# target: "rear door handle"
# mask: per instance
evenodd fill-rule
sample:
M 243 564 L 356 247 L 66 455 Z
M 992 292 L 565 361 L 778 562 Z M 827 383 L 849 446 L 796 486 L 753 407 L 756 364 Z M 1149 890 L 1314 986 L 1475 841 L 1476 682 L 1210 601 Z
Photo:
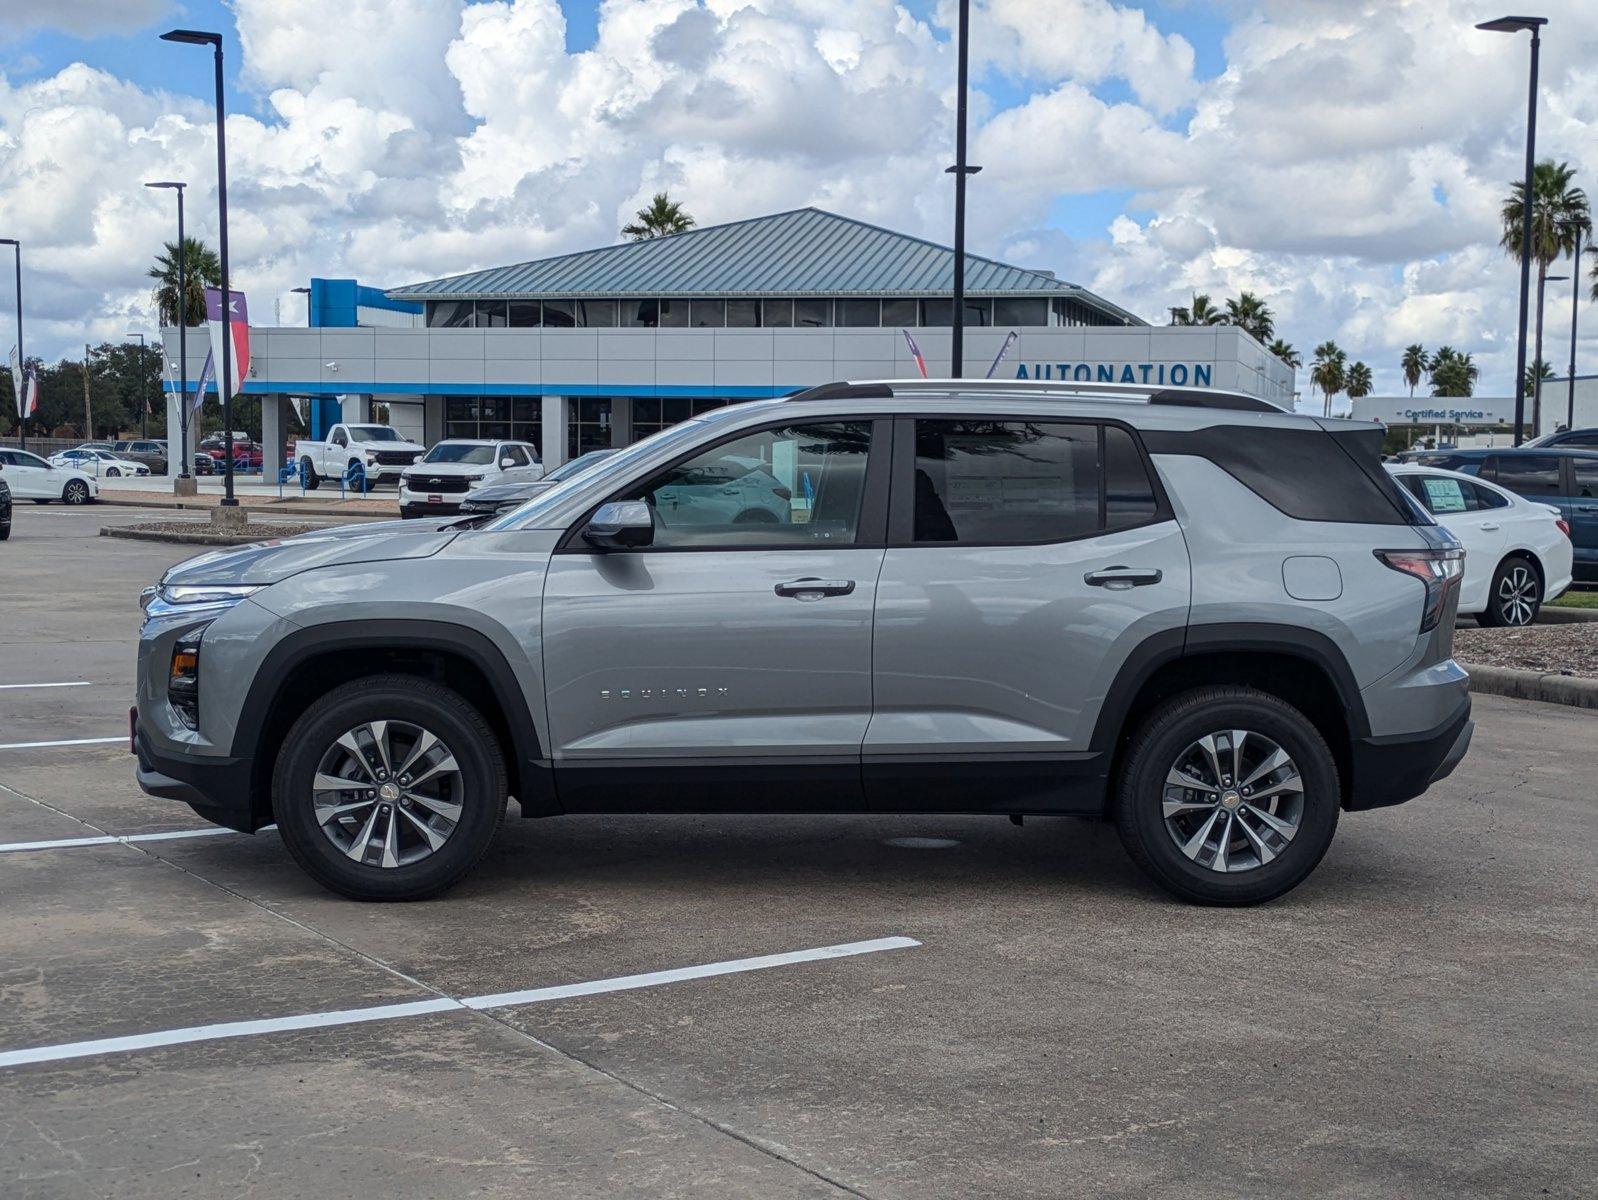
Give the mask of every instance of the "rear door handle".
M 1085 582 L 1091 586 L 1105 587 L 1114 590 L 1123 590 L 1135 587 L 1156 584 L 1163 580 L 1162 570 L 1149 568 L 1132 568 L 1118 565 L 1090 573 L 1084 576 Z
M 814 601 L 826 596 L 848 595 L 852 593 L 856 586 L 854 580 L 805 578 L 775 585 L 775 593 L 780 596 L 798 599 L 802 601 Z

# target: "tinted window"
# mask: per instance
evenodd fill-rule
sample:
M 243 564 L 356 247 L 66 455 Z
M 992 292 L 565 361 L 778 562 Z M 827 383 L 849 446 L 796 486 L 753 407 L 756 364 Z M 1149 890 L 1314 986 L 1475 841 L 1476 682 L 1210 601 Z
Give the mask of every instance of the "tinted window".
M 1575 480 L 1575 496 L 1588 499 L 1598 497 L 1598 460 L 1580 459 L 1573 461 Z
M 913 540 L 924 542 L 1008 543 L 1060 541 L 1092 534 L 1101 529 L 1098 426 L 1061 422 L 917 420 Z
M 1512 456 L 1504 455 L 1494 457 L 1492 479 L 1507 489 L 1524 496 L 1559 496 L 1562 491 L 1560 480 L 1560 460 L 1557 456 L 1529 454 Z
M 456 463 L 478 465 L 485 465 L 494 462 L 494 446 L 453 442 L 443 442 L 434 446 L 421 461 L 429 464 Z
M 1130 433 L 1120 427 L 1106 426 L 1104 431 L 1106 519 L 1105 526 L 1110 531 L 1137 526 L 1153 520 L 1158 508 L 1154 487 L 1143 459 Z
M 857 537 L 870 441 L 870 422 L 842 422 L 762 430 L 721 444 L 664 471 L 622 499 L 642 499 L 652 507 L 655 523 L 655 548 L 720 548 L 773 545 L 852 544 Z

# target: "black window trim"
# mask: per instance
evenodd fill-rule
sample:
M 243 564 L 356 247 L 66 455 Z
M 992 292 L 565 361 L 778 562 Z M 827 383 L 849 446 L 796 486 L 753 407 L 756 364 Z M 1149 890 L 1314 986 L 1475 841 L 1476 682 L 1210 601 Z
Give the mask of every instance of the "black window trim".
M 618 555 L 691 553 L 814 552 L 823 550 L 882 549 L 886 544 L 892 447 L 892 418 L 879 413 L 862 413 L 812 417 L 795 421 L 792 416 L 730 431 L 708 442 L 699 443 L 606 494 L 604 498 L 593 504 L 562 534 L 553 554 Z M 631 549 L 598 549 L 585 543 L 581 534 L 601 505 L 616 501 L 647 481 L 719 446 L 767 431 L 823 424 L 870 422 L 870 447 L 855 540 L 848 543 L 808 543 L 778 542 L 744 545 L 712 545 L 650 546 Z
M 1062 545 L 1129 532 L 1174 520 L 1174 512 L 1157 470 L 1138 430 L 1127 422 L 1111 418 L 1064 415 L 966 413 L 930 410 L 897 414 L 895 421 L 887 544 L 888 548 L 945 549 L 993 548 Z M 919 420 L 1003 422 L 1019 422 L 1039 424 L 1071 424 L 1097 427 L 1098 433 L 1097 468 L 1099 476 L 1099 529 L 1068 538 L 1004 541 L 916 541 L 913 536 L 914 516 L 915 422 Z M 1151 484 L 1155 502 L 1155 513 L 1147 520 L 1107 530 L 1107 484 L 1104 429 L 1115 427 L 1128 433 Z

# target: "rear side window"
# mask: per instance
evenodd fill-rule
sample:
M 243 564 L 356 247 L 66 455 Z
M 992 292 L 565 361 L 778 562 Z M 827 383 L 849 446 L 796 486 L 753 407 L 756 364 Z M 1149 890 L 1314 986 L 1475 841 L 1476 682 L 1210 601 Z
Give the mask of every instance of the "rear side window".
M 1011 420 L 918 420 L 915 425 L 913 540 L 919 543 L 1007 544 L 1060 542 L 1148 523 L 1159 514 L 1156 493 L 1134 439 L 1123 429 L 1090 423 Z
M 1575 495 L 1580 498 L 1589 499 L 1598 498 L 1598 460 L 1578 459 L 1572 462 L 1575 476 Z
M 1560 458 L 1553 455 L 1534 455 L 1496 456 L 1492 461 L 1491 478 L 1501 486 L 1522 496 L 1559 496 L 1562 492 L 1560 477 Z
M 1400 477 L 1401 483 L 1416 496 L 1433 515 L 1479 511 L 1507 506 L 1508 501 L 1497 493 L 1469 482 L 1444 476 L 1424 475 L 1407 475 Z
M 1151 453 L 1198 455 L 1208 459 L 1284 514 L 1297 520 L 1376 524 L 1411 524 L 1423 519 L 1406 500 L 1357 430 L 1347 442 L 1318 428 L 1219 426 L 1190 432 L 1145 432 L 1144 439 Z M 1369 455 L 1371 463 L 1363 466 L 1355 455 Z

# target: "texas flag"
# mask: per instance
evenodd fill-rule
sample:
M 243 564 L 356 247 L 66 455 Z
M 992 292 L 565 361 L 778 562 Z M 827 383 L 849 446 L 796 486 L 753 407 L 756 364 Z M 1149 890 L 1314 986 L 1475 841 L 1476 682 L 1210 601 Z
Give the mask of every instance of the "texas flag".
M 243 293 L 234 291 L 229 293 L 229 318 L 232 333 L 231 356 L 231 382 L 234 395 L 240 394 L 250 363 L 250 344 L 246 301 Z M 206 309 L 212 349 L 224 345 L 223 314 L 220 289 L 205 288 Z
M 39 383 L 36 366 L 29 364 L 25 372 L 22 413 L 22 417 L 31 417 L 37 412 L 39 395 Z

